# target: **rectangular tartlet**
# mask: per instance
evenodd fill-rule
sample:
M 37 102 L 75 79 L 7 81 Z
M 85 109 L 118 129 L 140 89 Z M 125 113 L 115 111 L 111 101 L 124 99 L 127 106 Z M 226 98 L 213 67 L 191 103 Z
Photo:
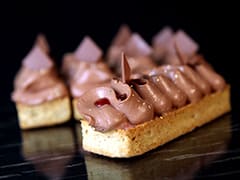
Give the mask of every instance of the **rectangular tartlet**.
M 206 96 L 196 103 L 190 104 L 176 110 L 172 111 L 154 119 L 138 125 L 132 128 L 126 129 L 118 129 L 103 133 L 95 130 L 93 127 L 88 124 L 88 122 L 82 119 L 81 121 L 82 133 L 83 138 L 82 141 L 83 150 L 110 157 L 123 158 L 127 158 L 140 155 L 145 153 L 162 145 L 203 125 L 209 122 L 214 120 L 219 117 L 231 110 L 230 95 L 230 85 L 228 85 L 223 91 L 219 91 Z

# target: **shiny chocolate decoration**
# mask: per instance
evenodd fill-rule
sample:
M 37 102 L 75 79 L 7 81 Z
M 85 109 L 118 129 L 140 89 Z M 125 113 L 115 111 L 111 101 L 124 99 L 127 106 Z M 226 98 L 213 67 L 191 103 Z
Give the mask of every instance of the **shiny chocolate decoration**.
M 198 87 L 205 95 L 210 94 L 212 89 L 211 88 L 210 84 L 202 77 L 193 69 L 189 66 L 185 65 L 178 67 L 181 72 L 182 70 L 183 74 L 185 74 L 197 87 L 198 85 Z
M 146 42 L 141 38 L 139 34 L 134 33 L 124 47 L 125 52 L 122 52 L 121 69 L 121 79 L 117 78 L 113 78 L 103 91 L 102 87 L 91 90 L 91 93 L 87 92 L 79 98 L 82 103 L 81 108 L 88 103 L 82 101 L 86 93 L 90 97 L 94 97 L 94 93 L 99 93 L 99 97 L 94 100 L 95 107 L 101 108 L 106 106 L 110 106 L 125 116 L 124 123 L 119 123 L 122 124 L 135 125 L 153 119 L 155 115 L 161 115 L 170 111 L 180 108 L 189 103 L 197 103 L 200 99 L 214 91 L 222 90 L 226 86 L 224 79 L 218 74 L 214 70 L 200 55 L 196 54 L 198 49 L 198 45 L 180 29 L 175 35 L 171 29 L 166 28 L 159 36 L 160 36 L 159 44 L 166 42 L 165 47 L 167 60 L 172 59 L 172 63 L 164 65 L 157 66 L 151 61 L 150 56 L 152 50 L 148 46 Z M 120 126 L 122 125 L 111 127 L 106 125 L 105 120 L 101 123 L 97 117 L 98 125 L 92 125 L 97 129 L 103 131 L 114 128 L 122 128 L 127 126 Z M 95 121 L 93 117 L 86 116 L 86 120 L 88 120 L 90 124 L 94 124 Z M 96 102 L 101 102 L 99 106 L 96 106 Z M 110 118 L 111 113 L 106 116 Z M 81 113 L 81 109 L 78 111 Z M 95 91 L 100 91 L 100 93 Z
M 85 36 L 84 38 L 77 49 L 75 50 L 74 54 L 77 59 L 81 61 L 90 62 L 96 62 L 100 60 L 102 56 L 103 52 L 102 51 L 96 44 L 89 36 Z
M 125 83 L 129 81 L 130 79 L 131 74 L 131 70 L 129 65 L 127 61 L 126 55 L 123 53 L 122 54 L 122 59 L 121 63 L 122 71 L 122 82 Z
M 130 27 L 128 25 L 124 24 L 122 24 L 119 29 L 111 44 L 111 46 L 121 46 L 125 45 L 125 44 L 130 38 L 132 33 Z
M 106 58 L 110 67 L 113 69 L 114 69 L 119 66 L 122 66 L 120 65 L 121 59 L 121 54 L 124 49 L 125 44 L 127 43 L 130 38 L 132 34 L 132 32 L 130 28 L 126 24 L 122 24 L 124 25 L 121 25 L 116 35 L 113 39 L 108 49 L 106 54 Z
M 135 90 L 136 88 L 137 93 L 145 100 L 149 102 L 153 105 L 155 113 L 160 114 L 170 111 L 172 108 L 172 104 L 170 100 L 165 94 L 161 92 L 159 88 L 152 82 L 146 79 L 134 79 L 132 80 L 131 81 L 131 85 L 132 83 Z
M 124 49 L 125 53 L 129 56 L 134 57 L 144 56 L 148 56 L 152 53 L 152 49 L 142 37 L 137 33 L 133 33 L 131 37 L 126 44 L 125 48 Z
M 179 108 L 183 106 L 187 103 L 187 97 L 185 93 L 175 85 L 172 81 L 162 74 L 163 75 L 155 75 L 151 76 L 151 79 L 157 86 L 171 101 L 174 107 Z
M 36 44 L 24 59 L 23 62 L 23 66 L 24 66 L 29 69 L 38 71 L 43 70 L 45 70 L 51 68 L 53 66 L 53 62 L 52 61 L 45 52 L 46 51 L 43 51 L 41 47 L 38 46 L 38 44 Z
M 125 114 L 129 121 L 133 124 L 137 124 L 150 120 L 154 117 L 154 110 L 152 105 L 148 102 L 141 98 L 138 93 L 127 84 L 115 79 L 114 78 L 111 82 L 111 85 L 114 90 L 119 94 L 126 94 L 127 96 L 127 98 L 123 100 L 117 101 L 112 101 L 113 106 L 120 111 Z
M 116 128 L 127 121 L 126 116 L 112 106 L 113 102 L 112 102 L 114 98 L 116 102 L 117 101 L 115 93 L 113 89 L 108 87 L 97 87 L 99 88 L 89 90 L 82 96 L 78 99 L 78 103 L 77 106 L 79 111 L 90 124 L 99 131 L 104 132 Z M 97 102 L 103 101 L 103 99 L 105 103 L 100 106 L 96 105 L 96 101 Z
M 168 27 L 165 27 L 153 37 L 152 41 L 152 45 L 155 46 L 162 46 L 169 41 L 172 37 L 174 33 L 172 29 L 171 28 L 167 26 Z
M 226 84 L 226 83 L 223 77 L 215 72 L 212 68 L 209 68 L 209 66 L 205 64 L 200 64 L 196 66 L 196 69 L 199 74 L 211 84 L 212 88 L 216 91 L 223 90 L 225 88 Z

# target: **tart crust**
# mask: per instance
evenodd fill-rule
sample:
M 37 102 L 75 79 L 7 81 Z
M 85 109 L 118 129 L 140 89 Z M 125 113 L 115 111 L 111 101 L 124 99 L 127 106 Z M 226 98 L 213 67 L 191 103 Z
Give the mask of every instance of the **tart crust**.
M 37 105 L 31 105 L 33 106 L 23 104 L 21 103 L 17 103 L 16 106 L 18 114 L 20 128 L 23 129 L 29 129 L 42 127 L 51 126 L 59 124 L 61 124 L 70 120 L 71 116 L 71 110 L 69 97 L 65 97 L 61 98 L 58 98 L 51 101 L 45 102 L 41 104 Z

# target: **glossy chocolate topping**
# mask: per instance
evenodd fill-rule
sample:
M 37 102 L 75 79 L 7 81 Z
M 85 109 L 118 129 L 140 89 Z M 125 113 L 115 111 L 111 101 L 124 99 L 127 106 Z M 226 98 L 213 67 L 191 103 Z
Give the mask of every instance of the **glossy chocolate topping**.
M 111 88 L 104 87 L 100 87 L 98 88 L 89 90 L 82 96 L 78 100 L 78 105 L 77 103 L 78 109 L 79 111 L 92 126 L 96 128 L 96 130 L 104 132 L 116 128 L 122 123 L 126 122 L 127 120 L 126 116 L 122 113 L 114 108 L 111 103 L 112 103 L 112 99 L 116 99 L 115 91 Z
M 198 86 L 199 89 L 206 95 L 211 93 L 211 87 L 209 83 L 203 78 L 193 69 L 186 65 L 185 65 L 177 67 L 184 73 L 182 74 L 184 74 L 197 86 Z
M 161 91 L 162 92 L 170 99 L 174 107 L 180 108 L 180 107 L 184 106 L 187 102 L 187 97 L 185 93 L 175 85 L 172 81 L 162 74 L 163 75 L 155 75 L 151 76 L 152 81 L 154 82 Z
M 135 90 L 136 88 L 137 93 L 145 100 L 152 104 L 154 108 L 155 113 L 160 114 L 170 111 L 172 108 L 172 104 L 170 100 L 165 94 L 161 92 L 159 88 L 152 82 L 146 79 L 142 79 L 144 78 L 140 79 L 137 79 L 131 80 L 131 85 L 132 83 Z
M 113 78 L 109 87 L 92 89 L 91 93 L 93 94 L 98 92 L 98 96 L 91 101 L 90 97 L 95 97 L 88 92 L 90 106 L 96 105 L 101 107 L 101 103 L 115 109 L 110 112 L 116 111 L 121 112 L 120 117 L 124 116 L 124 117 L 120 124 L 125 123 L 129 125 L 129 123 L 133 125 L 145 122 L 154 118 L 154 113 L 160 115 L 168 112 L 176 108 L 180 108 L 188 103 L 197 103 L 203 96 L 212 92 L 212 90 L 220 90 L 225 87 L 225 80 L 211 68 L 201 61 L 194 63 L 194 66 L 182 65 L 163 65 L 153 69 L 152 71 L 148 71 L 148 75 L 139 75 L 140 78 L 136 79 L 132 79 L 131 69 L 126 57 L 123 53 L 121 62 L 122 72 L 122 80 Z M 86 118 L 90 123 L 98 121 L 98 125 L 92 125 L 103 131 L 107 131 L 108 129 L 121 128 L 124 126 L 116 125 L 107 125 L 105 121 L 106 119 L 101 123 L 102 114 L 101 118 L 87 117 Z M 89 102 L 86 102 L 78 108 L 80 113 L 84 111 L 84 105 Z M 107 119 L 111 119 L 112 114 L 108 113 Z M 85 94 L 78 99 L 80 99 L 83 104 L 84 103 L 81 99 L 84 99 Z M 117 120 L 113 122 L 121 122 Z M 104 92 L 100 89 L 103 88 Z
M 63 97 L 68 95 L 67 89 L 66 88 L 63 82 L 56 78 L 46 78 L 46 76 L 42 76 L 42 77 L 37 79 L 26 87 L 27 88 L 19 89 L 15 89 L 12 95 L 12 99 L 16 102 L 17 102 L 29 105 L 35 105 L 40 104 L 44 102 L 53 100 L 57 98 Z
M 84 93 L 78 100 L 78 109 L 80 113 L 84 115 L 85 119 L 95 128 L 100 131 L 105 131 L 110 130 L 117 127 L 123 127 L 130 126 L 130 124 L 138 124 L 152 119 L 154 115 L 154 110 L 152 105 L 148 102 L 144 100 L 127 84 L 117 79 L 112 79 L 111 83 L 111 87 L 101 87 L 93 89 Z M 123 73 L 122 77 L 123 81 L 127 82 L 130 75 L 130 69 L 127 63 L 125 55 L 123 53 L 122 58 L 122 73 Z M 121 124 L 125 124 L 124 126 Z
M 17 89 L 21 89 L 25 88 L 32 83 L 42 76 L 47 77 L 48 75 L 50 76 L 54 76 L 55 72 L 56 73 L 53 67 L 51 68 L 39 71 L 34 70 L 26 68 L 27 67 L 22 66 L 16 76 L 14 80 L 14 88 Z
M 111 84 L 112 87 L 101 87 L 93 89 L 84 93 L 78 100 L 78 109 L 81 114 L 83 114 L 86 119 L 97 129 L 101 131 L 106 131 L 116 127 L 117 126 L 122 123 L 127 123 L 124 121 L 128 120 L 132 124 L 138 124 L 144 122 L 153 118 L 153 109 L 151 105 L 143 100 L 129 85 L 121 82 L 121 81 L 114 79 Z
M 198 102 L 202 97 L 202 93 L 200 89 L 186 76 L 178 69 L 174 66 L 172 66 L 166 65 L 168 66 L 164 66 L 160 67 L 164 70 L 161 71 L 167 75 L 165 76 L 167 76 L 173 81 L 176 86 L 180 89 L 188 96 L 188 100 L 192 103 Z
M 113 106 L 117 109 L 125 114 L 129 121 L 133 124 L 138 124 L 152 119 L 154 115 L 154 110 L 152 105 L 148 102 L 142 99 L 129 85 L 122 82 L 118 80 L 115 79 L 111 81 L 111 85 L 113 89 L 117 92 L 117 94 L 123 95 L 125 93 L 126 97 L 113 102 Z
M 208 65 L 204 64 L 200 64 L 196 66 L 196 69 L 199 74 L 205 79 L 206 79 L 207 82 L 210 83 L 210 84 L 215 91 L 223 90 L 225 88 L 226 84 L 226 83 L 223 77 L 217 73 L 211 68 Z

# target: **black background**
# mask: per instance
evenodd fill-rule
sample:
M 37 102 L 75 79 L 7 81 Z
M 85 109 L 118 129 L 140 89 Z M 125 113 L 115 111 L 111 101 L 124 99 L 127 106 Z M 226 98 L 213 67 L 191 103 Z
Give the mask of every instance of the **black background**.
M 232 56 L 237 51 L 233 51 L 235 39 L 234 31 L 237 25 L 237 17 L 234 9 L 234 5 L 229 2 L 222 2 L 212 3 L 201 1 L 186 2 L 182 1 L 131 1 L 124 0 L 118 1 L 95 1 L 89 0 L 87 1 L 10 1 L 1 5 L 1 38 L 0 42 L 1 46 L 1 55 L 0 76 L 1 80 L 0 91 L 0 98 L 1 111 L 8 111 L 11 104 L 10 97 L 13 79 L 20 66 L 22 60 L 31 48 L 35 39 L 37 34 L 41 32 L 45 34 L 50 45 L 52 55 L 58 65 L 60 65 L 62 56 L 65 52 L 73 51 L 78 45 L 85 35 L 90 35 L 101 48 L 105 51 L 121 24 L 125 23 L 129 25 L 132 30 L 139 33 L 150 43 L 152 36 L 156 34 L 162 27 L 168 25 L 176 30 L 180 28 L 184 30 L 194 39 L 200 44 L 200 51 L 206 58 L 216 69 L 220 73 L 225 77 L 228 82 L 239 82 L 235 76 L 235 63 L 237 63 L 237 56 Z

